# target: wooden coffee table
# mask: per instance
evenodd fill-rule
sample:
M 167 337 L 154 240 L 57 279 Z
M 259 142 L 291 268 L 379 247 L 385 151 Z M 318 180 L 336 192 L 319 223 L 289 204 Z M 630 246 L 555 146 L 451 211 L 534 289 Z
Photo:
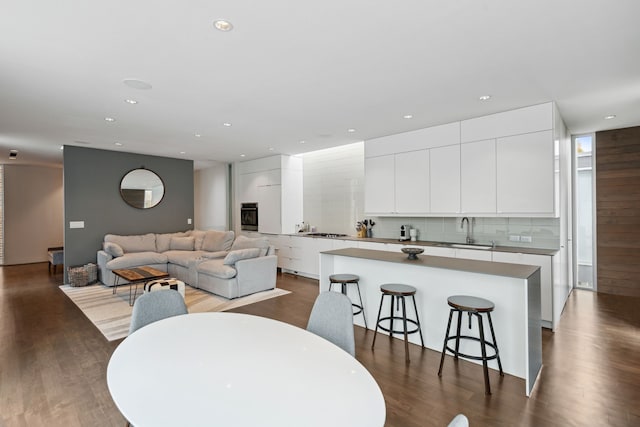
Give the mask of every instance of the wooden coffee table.
M 113 291 L 115 295 L 119 284 L 120 278 L 127 280 L 129 287 L 129 305 L 131 306 L 134 304 L 137 293 L 138 284 L 150 281 L 169 277 L 169 273 L 147 266 L 138 267 L 127 269 L 116 269 L 112 271 L 116 276 L 116 280 Z M 132 288 L 135 284 L 134 292 L 132 294 Z

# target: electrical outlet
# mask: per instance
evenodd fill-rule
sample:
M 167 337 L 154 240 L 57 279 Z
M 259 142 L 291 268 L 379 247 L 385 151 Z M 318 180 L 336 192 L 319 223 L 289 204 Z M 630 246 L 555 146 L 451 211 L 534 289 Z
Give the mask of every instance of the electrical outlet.
M 521 240 L 521 236 L 519 235 L 509 235 L 509 241 L 516 242 L 520 242 Z
M 192 219 L 190 218 L 188 218 L 187 223 L 189 225 L 193 224 L 192 223 Z
M 526 235 L 522 235 L 524 236 L 520 236 L 520 240 L 521 242 L 530 243 L 532 242 L 532 236 Z

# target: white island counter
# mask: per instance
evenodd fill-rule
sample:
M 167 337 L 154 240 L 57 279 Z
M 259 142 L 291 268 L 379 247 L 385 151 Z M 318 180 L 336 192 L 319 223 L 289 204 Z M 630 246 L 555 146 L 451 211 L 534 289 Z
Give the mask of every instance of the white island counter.
M 523 265 L 419 255 L 417 260 L 409 260 L 405 253 L 351 248 L 322 252 L 320 256 L 320 291 L 327 291 L 330 274 L 348 273 L 360 275 L 360 286 L 369 328 L 374 330 L 381 294 L 379 287 L 385 283 L 401 283 L 417 287 L 416 299 L 426 347 L 441 352 L 450 308 L 446 302 L 449 296 L 462 294 L 476 296 L 494 301 L 495 307 L 492 317 L 504 372 L 525 379 L 526 395 L 530 394 L 542 365 L 540 314 L 540 270 L 538 266 Z M 479 345 L 473 342 L 461 343 L 461 351 L 471 354 L 479 353 Z M 411 342 L 419 345 L 418 333 L 408 336 Z M 354 320 L 357 325 L 364 326 L 362 316 L 357 315 Z M 493 360 L 488 363 L 490 368 L 497 369 L 497 362 Z M 350 289 L 349 294 L 353 301 L 358 301 L 354 294 Z M 478 334 L 476 321 L 471 334 Z M 412 316 L 412 305 L 408 304 L 408 315 Z M 388 313 L 387 301 L 382 311 Z M 438 371 L 434 365 L 434 376 Z M 468 327 L 465 320 L 462 327 Z

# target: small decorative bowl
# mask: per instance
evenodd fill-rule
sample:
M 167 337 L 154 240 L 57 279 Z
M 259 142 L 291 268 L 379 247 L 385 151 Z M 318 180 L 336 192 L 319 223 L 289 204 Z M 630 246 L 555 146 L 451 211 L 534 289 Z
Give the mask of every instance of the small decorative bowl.
M 418 260 L 417 255 L 423 253 L 424 249 L 420 248 L 410 247 L 404 247 L 400 249 L 403 253 L 408 254 L 408 259 L 411 260 Z

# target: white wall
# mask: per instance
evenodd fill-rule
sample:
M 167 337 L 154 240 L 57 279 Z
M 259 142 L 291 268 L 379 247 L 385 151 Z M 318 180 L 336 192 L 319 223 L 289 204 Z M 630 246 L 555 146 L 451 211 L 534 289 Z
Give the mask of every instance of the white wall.
M 15 165 L 5 165 L 4 188 L 4 231 L 5 265 L 31 263 L 47 261 L 47 247 L 63 246 L 63 170 L 59 168 L 37 166 Z
M 321 232 L 355 234 L 355 223 L 364 218 L 364 142 L 347 145 L 303 154 L 303 211 L 305 223 L 315 227 Z
M 228 165 L 223 163 L 204 169 L 194 171 L 194 228 L 204 230 L 225 230 L 229 229 L 228 216 L 228 180 L 227 171 Z

